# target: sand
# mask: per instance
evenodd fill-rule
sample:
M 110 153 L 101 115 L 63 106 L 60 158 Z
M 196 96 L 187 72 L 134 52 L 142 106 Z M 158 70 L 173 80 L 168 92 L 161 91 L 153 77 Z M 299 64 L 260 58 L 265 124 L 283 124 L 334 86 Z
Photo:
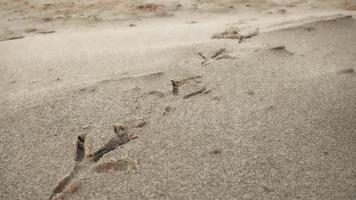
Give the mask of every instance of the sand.
M 27 1 L 1 2 L 2 16 L 0 51 L 0 137 L 0 199 L 321 199 L 356 199 L 356 21 L 353 1 L 276 1 L 116 1 L 76 1 L 73 6 L 70 1 Z M 43 19 L 54 13 L 64 15 L 47 21 Z

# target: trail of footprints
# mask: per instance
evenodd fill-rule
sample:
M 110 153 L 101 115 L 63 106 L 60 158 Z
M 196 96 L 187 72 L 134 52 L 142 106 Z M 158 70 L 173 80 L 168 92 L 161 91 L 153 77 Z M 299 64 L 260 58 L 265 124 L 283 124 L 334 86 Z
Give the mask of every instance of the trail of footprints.
M 110 159 L 105 161 L 100 161 L 103 156 L 108 153 L 129 142 L 138 138 L 139 137 L 132 133 L 132 129 L 142 128 L 148 123 L 143 120 L 132 120 L 119 124 L 114 124 L 113 127 L 114 135 L 103 147 L 93 150 L 91 147 L 86 134 L 78 135 L 76 143 L 76 150 L 74 158 L 75 165 L 70 173 L 61 180 L 53 190 L 49 200 L 61 200 L 72 193 L 76 192 L 78 188 L 78 182 L 83 175 L 94 172 L 99 173 L 104 173 L 112 171 L 119 171 L 136 170 L 137 164 L 135 160 L 128 158 L 118 160 L 114 159 Z M 201 82 L 202 76 L 198 75 L 194 75 L 180 80 L 171 80 L 172 88 L 172 96 L 178 96 L 181 94 L 183 99 L 187 99 L 195 96 L 209 93 L 211 91 L 205 86 L 201 86 L 202 80 Z M 152 91 L 145 94 L 156 95 L 163 98 L 165 97 L 164 93 L 159 91 Z M 163 116 L 174 110 L 171 106 L 168 106 L 164 109 Z
M 119 171 L 136 170 L 137 166 L 136 161 L 130 158 L 118 159 L 120 160 L 112 159 L 100 161 L 103 156 L 108 153 L 129 142 L 138 138 L 139 137 L 131 133 L 130 133 L 132 129 L 144 127 L 148 122 L 141 120 L 132 120 L 135 122 L 126 122 L 122 124 L 117 124 L 113 125 L 114 136 L 101 148 L 92 148 L 90 145 L 90 141 L 86 134 L 79 135 L 76 142 L 75 165 L 71 172 L 60 181 L 57 186 L 53 190 L 49 200 L 61 200 L 78 190 L 78 182 L 83 175 L 94 172 L 99 173 L 104 173 L 112 171 Z M 201 75 L 192 75 L 183 79 L 177 80 L 171 80 L 172 89 L 171 94 L 176 97 L 180 97 L 183 99 L 188 99 L 200 95 L 208 94 L 212 91 L 203 83 Z M 197 54 L 203 58 L 202 65 L 206 65 L 211 60 L 216 60 L 233 57 L 225 54 L 226 50 L 222 47 L 210 56 L 208 58 L 201 53 Z M 154 90 L 144 93 L 147 95 L 154 95 L 160 98 L 166 98 L 165 92 Z M 164 117 L 176 109 L 171 106 L 166 106 L 162 114 Z M 157 75 L 163 75 L 163 71 L 159 73 L 145 75 L 144 78 L 148 78 L 157 77 Z M 274 50 L 285 50 L 284 46 L 272 48 Z M 96 92 L 92 88 L 91 92 Z

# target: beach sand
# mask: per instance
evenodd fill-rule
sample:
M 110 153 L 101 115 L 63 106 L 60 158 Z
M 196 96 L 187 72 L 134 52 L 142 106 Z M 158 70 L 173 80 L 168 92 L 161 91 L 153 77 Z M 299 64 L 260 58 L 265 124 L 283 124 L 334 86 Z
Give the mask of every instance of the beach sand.
M 246 1 L 100 1 L 18 1 L 1 1 L 0 52 L 0 160 L 0 199 L 227 199 L 356 199 L 356 1 Z

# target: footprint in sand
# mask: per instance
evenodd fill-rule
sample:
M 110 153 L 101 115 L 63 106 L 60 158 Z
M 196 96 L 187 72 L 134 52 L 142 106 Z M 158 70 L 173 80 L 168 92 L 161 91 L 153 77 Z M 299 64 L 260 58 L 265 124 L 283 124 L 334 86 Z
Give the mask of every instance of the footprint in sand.
M 101 159 L 104 155 L 133 140 L 139 137 L 131 133 L 129 129 L 133 127 L 136 128 L 141 128 L 145 126 L 147 122 L 143 120 L 132 120 L 127 122 L 127 124 L 117 124 L 113 125 L 115 136 L 108 141 L 104 146 L 93 153 L 88 155 L 87 134 L 79 135 L 77 138 L 76 147 L 76 151 L 74 159 L 76 163 L 72 171 L 60 181 L 54 189 L 53 188 L 52 194 L 49 199 L 52 200 L 57 200 L 64 199 L 64 197 L 76 192 L 78 189 L 78 183 L 76 183 L 80 180 L 80 176 L 93 171 L 99 173 L 105 173 L 113 171 L 129 171 L 137 169 L 137 162 L 130 158 L 125 158 L 117 160 L 115 159 L 111 159 L 108 161 L 102 161 L 97 164 Z
M 228 39 L 239 40 L 239 43 L 241 43 L 245 40 L 256 36 L 259 34 L 259 30 L 257 29 L 246 30 L 242 30 L 236 26 L 233 26 L 228 28 L 224 31 L 219 33 L 214 34 L 211 38 L 214 39 Z
M 204 53 L 199 52 L 198 55 L 204 60 L 201 62 L 201 66 L 205 66 L 209 64 L 210 62 L 210 61 L 214 60 L 229 59 L 233 59 L 234 57 L 230 55 L 226 54 L 225 55 L 226 50 L 225 48 L 221 48 L 219 49 L 212 54 L 212 56 L 208 57 L 203 54 Z
M 203 93 L 205 91 L 207 91 L 206 87 L 200 87 L 199 84 L 201 81 L 197 79 L 201 79 L 203 77 L 199 75 L 194 75 L 181 80 L 171 80 L 172 88 L 172 94 L 176 96 L 178 96 L 183 90 L 183 93 L 187 93 L 182 97 L 185 98 L 189 98 L 196 95 Z M 188 86 L 183 88 L 182 89 L 183 86 Z M 193 88 L 193 92 L 188 90 L 192 90 Z
M 282 53 L 290 55 L 293 55 L 294 53 L 289 51 L 284 45 L 275 45 L 277 46 L 265 47 L 267 48 L 256 49 L 255 52 L 264 51 L 268 51 L 278 53 Z

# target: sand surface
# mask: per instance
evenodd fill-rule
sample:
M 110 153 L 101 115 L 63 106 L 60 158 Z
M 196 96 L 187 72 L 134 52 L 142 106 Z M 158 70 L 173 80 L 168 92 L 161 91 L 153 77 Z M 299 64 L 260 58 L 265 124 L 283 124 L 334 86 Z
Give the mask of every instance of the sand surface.
M 228 199 L 290 199 L 351 200 L 356 198 L 356 1 L 324 1 L 311 0 L 199 1 L 190 0 L 170 1 L 115 1 L 103 0 L 77 1 L 1 0 L 0 5 L 0 140 L 0 199 Z

